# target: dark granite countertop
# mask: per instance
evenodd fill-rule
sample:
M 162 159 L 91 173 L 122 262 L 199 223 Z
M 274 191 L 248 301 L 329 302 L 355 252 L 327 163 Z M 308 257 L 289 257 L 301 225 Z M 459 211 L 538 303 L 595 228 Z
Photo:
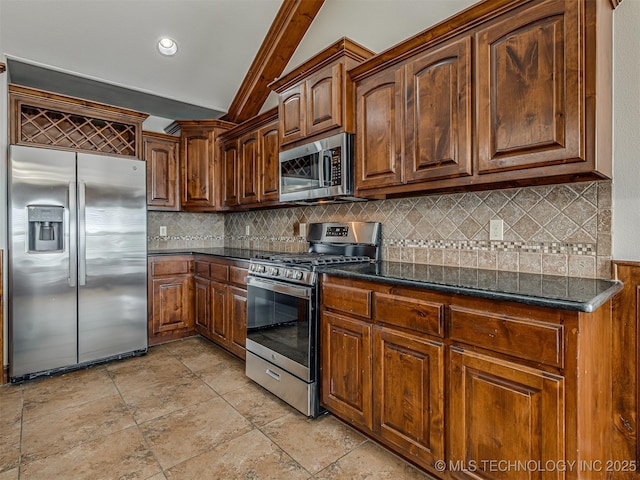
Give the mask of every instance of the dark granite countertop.
M 474 296 L 494 300 L 513 301 L 530 305 L 585 312 L 592 312 L 621 290 L 624 285 L 618 281 L 488 270 L 393 262 L 381 262 L 377 264 L 355 264 L 318 268 L 319 272 L 326 273 L 341 277 L 381 282 L 396 285 L 415 287 L 450 293 Z
M 148 250 L 148 256 L 173 255 L 179 255 L 198 254 L 209 255 L 219 257 L 225 257 L 234 260 L 249 260 L 254 256 L 260 254 L 272 254 L 278 252 L 273 252 L 261 250 L 241 249 L 237 248 L 219 247 L 213 247 L 209 248 L 190 248 L 174 249 Z

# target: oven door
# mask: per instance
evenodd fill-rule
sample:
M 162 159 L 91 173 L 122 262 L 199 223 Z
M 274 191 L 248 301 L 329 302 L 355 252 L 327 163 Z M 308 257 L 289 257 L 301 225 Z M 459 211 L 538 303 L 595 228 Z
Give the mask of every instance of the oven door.
M 314 286 L 301 286 L 249 276 L 247 282 L 247 335 L 246 346 L 247 350 L 307 382 L 315 381 L 315 328 L 313 316 L 313 298 Z

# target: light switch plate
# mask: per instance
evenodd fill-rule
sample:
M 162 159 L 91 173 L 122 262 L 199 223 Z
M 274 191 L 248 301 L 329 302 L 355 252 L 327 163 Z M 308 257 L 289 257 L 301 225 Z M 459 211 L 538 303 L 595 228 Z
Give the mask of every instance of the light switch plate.
M 490 241 L 502 241 L 503 239 L 504 227 L 504 223 L 502 219 L 494 219 L 490 221 L 489 231 L 490 237 Z
M 249 236 L 250 234 L 251 228 L 250 230 L 250 225 L 246 225 L 245 228 L 245 235 Z
M 307 233 L 307 224 L 305 223 L 300 223 L 299 226 L 299 236 L 301 237 L 305 237 L 306 239 Z
M 162 238 L 163 237 L 167 236 L 167 227 L 165 226 L 160 226 L 159 229 L 159 234 Z

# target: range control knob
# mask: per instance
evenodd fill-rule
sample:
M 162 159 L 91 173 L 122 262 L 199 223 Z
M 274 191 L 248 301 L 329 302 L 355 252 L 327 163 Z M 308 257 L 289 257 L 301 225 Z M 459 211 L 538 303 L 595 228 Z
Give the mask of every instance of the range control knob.
M 269 274 L 273 276 L 278 276 L 279 274 L 279 269 L 276 267 L 271 267 Z
M 258 265 L 256 269 L 257 272 L 261 273 L 265 273 L 266 269 L 267 268 L 263 265 Z
M 297 280 L 302 280 L 302 279 L 304 275 L 302 271 L 297 271 L 299 272 L 295 272 L 295 277 L 293 277 Z

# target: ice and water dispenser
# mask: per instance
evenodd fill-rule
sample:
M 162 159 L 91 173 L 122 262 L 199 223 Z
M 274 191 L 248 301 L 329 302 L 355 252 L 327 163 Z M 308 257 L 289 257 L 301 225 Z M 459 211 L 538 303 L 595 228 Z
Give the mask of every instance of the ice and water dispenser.
M 28 217 L 28 252 L 30 253 L 64 251 L 63 237 L 64 239 L 64 207 L 60 206 L 44 205 L 27 205 Z

